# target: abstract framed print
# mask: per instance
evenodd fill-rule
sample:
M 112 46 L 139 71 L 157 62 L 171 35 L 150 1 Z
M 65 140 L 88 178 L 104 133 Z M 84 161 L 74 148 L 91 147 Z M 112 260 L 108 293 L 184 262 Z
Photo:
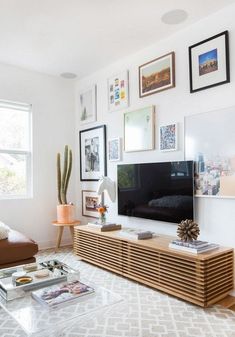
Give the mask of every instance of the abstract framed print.
M 108 81 L 108 108 L 109 112 L 120 110 L 129 106 L 129 77 L 127 69 L 126 71 L 121 72 L 116 75 L 109 78 Z
M 108 157 L 109 161 L 120 161 L 121 159 L 121 139 L 119 138 L 113 138 L 108 141 Z
M 154 106 L 151 106 L 129 112 L 124 113 L 124 150 L 127 152 L 153 150 L 154 148 Z
M 177 150 L 177 140 L 178 128 L 177 124 L 173 123 L 175 124 L 163 125 L 165 126 L 160 126 L 159 131 L 159 147 L 160 151 L 173 151 Z
M 229 51 L 229 47 L 228 30 L 200 42 L 193 45 L 189 47 L 189 61 L 190 83 L 190 92 L 192 93 L 230 82 Z
M 96 120 L 96 85 L 94 85 L 89 88 L 79 93 L 79 103 L 78 101 L 79 107 L 79 121 L 81 125 L 88 123 L 95 122 Z

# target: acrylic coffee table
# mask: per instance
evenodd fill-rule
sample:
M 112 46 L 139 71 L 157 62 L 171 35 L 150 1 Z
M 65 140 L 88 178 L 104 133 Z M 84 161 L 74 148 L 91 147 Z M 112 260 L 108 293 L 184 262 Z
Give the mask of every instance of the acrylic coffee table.
M 55 337 L 64 336 L 67 329 L 71 327 L 76 323 L 83 322 L 102 310 L 106 311 L 112 308 L 113 305 L 120 303 L 123 299 L 118 295 L 104 288 L 95 286 L 94 284 L 80 277 L 80 281 L 94 288 L 96 292 L 83 296 L 82 296 L 74 301 L 70 301 L 60 305 L 52 309 L 42 305 L 31 297 L 31 293 L 28 291 L 24 297 L 15 299 L 10 301 L 5 301 L 0 295 L 0 305 L 20 326 L 25 332 L 27 336 L 40 337 Z

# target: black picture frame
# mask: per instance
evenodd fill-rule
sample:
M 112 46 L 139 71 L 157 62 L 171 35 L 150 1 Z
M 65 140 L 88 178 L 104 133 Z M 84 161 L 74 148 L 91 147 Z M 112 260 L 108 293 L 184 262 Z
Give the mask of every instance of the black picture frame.
M 192 93 L 210 88 L 230 82 L 230 75 L 229 52 L 229 33 L 226 29 L 226 31 L 220 33 L 202 41 L 195 44 L 189 47 L 189 66 L 190 88 L 190 93 Z
M 97 181 L 103 176 L 107 176 L 107 163 L 106 140 L 106 125 L 97 126 L 92 128 L 86 129 L 79 131 L 79 138 L 80 160 L 80 181 Z

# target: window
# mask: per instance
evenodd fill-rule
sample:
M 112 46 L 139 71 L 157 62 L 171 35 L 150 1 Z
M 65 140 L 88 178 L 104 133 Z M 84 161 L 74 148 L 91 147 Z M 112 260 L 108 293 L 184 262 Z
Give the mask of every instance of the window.
M 31 105 L 4 101 L 0 101 L 0 199 L 30 197 L 32 193 L 31 172 L 32 168 L 31 131 Z

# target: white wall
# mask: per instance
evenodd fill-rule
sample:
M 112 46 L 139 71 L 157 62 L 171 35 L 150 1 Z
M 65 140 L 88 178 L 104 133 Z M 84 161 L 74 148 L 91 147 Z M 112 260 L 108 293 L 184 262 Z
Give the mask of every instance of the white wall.
M 205 112 L 235 105 L 235 69 L 234 65 L 235 53 L 235 23 L 234 18 L 235 4 L 225 9 L 216 13 L 162 41 L 158 42 L 154 45 L 124 59 L 77 82 L 76 92 L 93 84 L 97 84 L 97 99 L 98 119 L 97 123 L 87 124 L 87 128 L 101 124 L 107 124 L 107 138 L 123 136 L 123 111 L 108 113 L 107 108 L 107 78 L 124 69 L 129 69 L 130 83 L 130 104 L 129 111 L 145 106 L 156 105 L 156 125 L 175 122 L 179 122 L 179 151 L 164 153 L 160 153 L 157 149 L 152 151 L 129 153 L 123 153 L 123 163 L 180 160 L 184 160 L 183 128 L 184 116 Z M 188 52 L 188 46 L 221 32 L 229 29 L 231 69 L 231 83 L 192 94 L 189 93 Z M 235 247 L 235 232 L 234 228 L 235 210 L 235 199 L 227 200 L 223 199 L 197 198 L 195 202 L 196 206 L 196 217 L 201 229 L 201 239 L 217 242 L 223 245 Z M 138 98 L 138 66 L 171 51 L 175 51 L 176 57 L 176 87 L 144 98 Z M 117 215 L 117 204 L 112 204 L 107 196 L 106 202 L 109 206 L 108 218 L 124 225 L 149 229 L 159 233 L 176 235 L 176 225 L 162 222 L 126 217 Z M 87 182 L 80 182 L 77 175 L 77 196 L 79 211 L 81 217 L 81 189 L 96 190 L 97 183 Z M 108 161 L 108 176 L 116 181 L 116 163 Z M 156 149 L 158 146 L 158 134 L 156 134 Z M 86 223 L 88 219 L 84 217 L 82 222 Z M 86 128 L 80 127 L 77 120 L 78 129 Z M 75 172 L 80 172 L 78 167 Z
M 0 200 L 0 220 L 8 224 L 13 228 L 18 230 L 30 236 L 38 242 L 41 247 L 46 247 L 53 246 L 55 242 L 56 234 L 55 228 L 51 226 L 51 220 L 56 219 L 57 192 L 56 191 L 56 153 L 63 151 L 65 143 L 74 148 L 74 100 L 73 89 L 74 83 L 58 78 L 24 70 L 14 67 L 0 64 L 0 99 L 9 100 L 20 102 L 31 103 L 33 108 L 33 198 L 21 200 Z M 71 194 L 69 200 L 75 202 L 74 185 L 74 174 L 75 170 L 73 170 L 73 175 L 70 187 Z M 68 232 L 63 243 L 71 242 Z

